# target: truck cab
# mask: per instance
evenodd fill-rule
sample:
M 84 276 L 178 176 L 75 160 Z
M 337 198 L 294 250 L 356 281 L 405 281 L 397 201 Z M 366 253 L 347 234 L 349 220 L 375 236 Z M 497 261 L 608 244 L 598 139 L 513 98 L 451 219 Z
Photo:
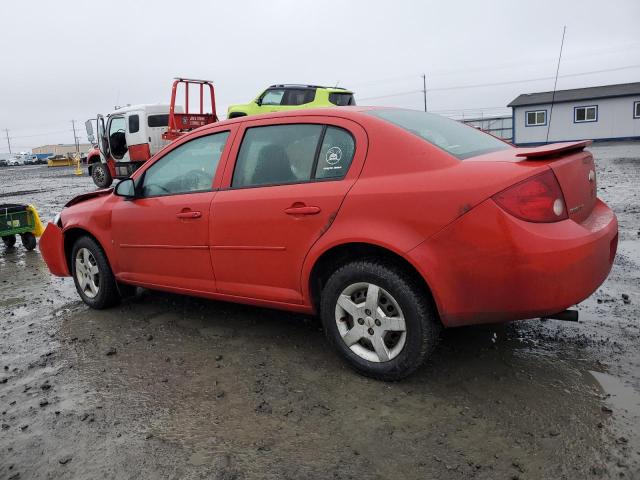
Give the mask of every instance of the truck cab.
M 102 188 L 108 187 L 114 179 L 120 179 L 128 177 L 147 160 L 170 142 L 162 137 L 167 130 L 169 123 L 170 105 L 133 105 L 120 108 L 115 110 L 106 116 L 98 115 L 96 120 L 88 120 L 86 123 L 88 139 L 96 146 L 87 154 L 87 164 L 88 170 L 96 185 Z M 176 106 L 176 111 L 180 112 L 182 107 Z M 93 126 L 96 122 L 96 130 L 94 135 Z

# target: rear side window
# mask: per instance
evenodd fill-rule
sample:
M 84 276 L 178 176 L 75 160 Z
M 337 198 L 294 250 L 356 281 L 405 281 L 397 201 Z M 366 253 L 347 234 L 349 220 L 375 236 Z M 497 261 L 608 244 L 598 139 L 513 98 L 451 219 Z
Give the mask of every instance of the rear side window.
M 164 127 L 168 126 L 168 121 L 169 115 L 167 114 L 159 114 L 155 115 L 152 115 L 148 116 L 148 126 L 151 127 Z
M 308 88 L 306 89 L 286 89 L 284 96 L 282 100 L 281 105 L 289 105 L 291 106 L 300 105 L 312 102 L 315 98 L 315 89 Z
M 293 125 L 281 125 L 249 128 L 246 132 L 239 151 L 232 183 L 232 187 L 242 187 L 296 183 L 310 180 L 317 148 L 323 129 L 322 125 L 308 124 L 297 124 Z
M 453 120 L 438 115 L 412 110 L 383 109 L 367 111 L 366 113 L 384 120 L 406 130 L 411 133 L 442 149 L 461 160 L 488 153 L 513 148 L 509 145 L 488 134 L 482 132 L 474 128 Z
M 354 140 L 348 132 L 340 128 L 315 124 L 293 124 L 248 128 L 245 134 L 238 155 L 232 181 L 232 187 L 236 188 L 301 183 L 317 180 L 342 178 L 346 173 L 352 160 L 355 148 Z
M 339 106 L 348 106 L 355 105 L 354 97 L 352 93 L 329 93 L 329 99 L 330 103 Z
M 130 133 L 135 133 L 139 131 L 139 116 L 137 115 L 131 115 L 128 120 L 129 132 Z
M 315 175 L 315 179 L 334 178 L 343 177 L 348 169 L 352 161 L 355 149 L 355 144 L 352 136 L 346 131 L 340 128 L 332 127 L 327 127 L 320 150 Z

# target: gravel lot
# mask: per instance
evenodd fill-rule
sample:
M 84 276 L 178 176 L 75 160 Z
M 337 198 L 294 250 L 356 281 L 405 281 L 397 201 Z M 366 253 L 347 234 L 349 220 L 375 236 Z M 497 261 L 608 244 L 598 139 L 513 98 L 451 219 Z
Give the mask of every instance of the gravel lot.
M 609 279 L 591 298 L 579 305 L 580 324 L 534 320 L 502 325 L 446 330 L 435 355 L 419 372 L 401 383 L 387 384 L 360 377 L 344 366 L 327 344 L 315 318 L 143 290 L 136 297 L 109 311 L 91 311 L 79 301 L 72 280 L 51 277 L 37 249 L 28 253 L 20 246 L 0 252 L 0 479 L 60 478 L 367 479 L 399 478 L 488 479 L 640 478 L 640 143 L 608 143 L 592 147 L 598 166 L 600 196 L 616 211 L 620 225 L 620 242 L 615 265 Z M 0 168 L 0 203 L 34 203 L 45 220 L 52 217 L 70 197 L 94 188 L 90 178 L 74 176 L 71 168 L 30 167 Z

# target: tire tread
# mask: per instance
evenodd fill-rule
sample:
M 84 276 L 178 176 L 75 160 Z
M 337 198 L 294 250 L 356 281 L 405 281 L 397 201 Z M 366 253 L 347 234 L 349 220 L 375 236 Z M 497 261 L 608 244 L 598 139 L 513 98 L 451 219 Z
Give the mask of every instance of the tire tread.
M 403 289 L 404 293 L 415 306 L 421 326 L 421 335 L 419 352 L 411 357 L 406 357 L 392 368 L 383 372 L 365 368 L 353 362 L 349 361 L 350 366 L 359 372 L 374 379 L 386 381 L 398 381 L 415 372 L 424 362 L 429 354 L 435 347 L 441 330 L 441 326 L 431 301 L 421 285 L 404 269 L 388 261 L 372 258 L 365 258 L 351 262 L 336 269 L 324 286 L 321 302 L 321 315 L 323 322 L 326 336 L 334 348 L 341 349 L 341 339 L 332 334 L 330 322 L 335 322 L 333 311 L 336 305 L 328 305 L 327 288 L 331 288 L 332 281 L 344 275 L 371 274 L 386 278 L 392 283 Z

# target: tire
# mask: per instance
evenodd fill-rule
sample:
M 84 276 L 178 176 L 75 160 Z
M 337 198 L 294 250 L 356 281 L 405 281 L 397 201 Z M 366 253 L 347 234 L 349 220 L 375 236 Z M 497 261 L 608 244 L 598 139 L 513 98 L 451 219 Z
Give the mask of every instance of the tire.
M 441 326 L 433 306 L 423 287 L 402 269 L 392 264 L 375 260 L 359 260 L 345 265 L 335 271 L 324 286 L 321 297 L 320 312 L 324 329 L 329 341 L 351 367 L 363 375 L 386 381 L 397 381 L 409 375 L 422 365 L 437 343 Z
M 242 112 L 234 112 L 229 115 L 229 119 L 232 119 L 247 116 L 247 114 Z
M 91 175 L 94 182 L 98 187 L 103 188 L 107 188 L 112 184 L 113 180 L 108 168 L 107 165 L 101 162 L 95 162 L 91 168 Z
M 9 236 L 4 236 L 3 235 L 2 240 L 4 244 L 7 248 L 11 248 L 15 245 L 16 241 L 16 239 L 15 235 L 7 235 Z
M 120 297 L 115 278 L 109 265 L 106 255 L 98 243 L 92 237 L 82 236 L 73 245 L 71 261 L 71 271 L 77 291 L 84 302 L 93 309 L 104 309 L 119 303 Z
M 36 248 L 37 243 L 35 235 L 32 233 L 28 232 L 21 235 L 21 241 L 25 249 L 26 249 L 30 251 Z

